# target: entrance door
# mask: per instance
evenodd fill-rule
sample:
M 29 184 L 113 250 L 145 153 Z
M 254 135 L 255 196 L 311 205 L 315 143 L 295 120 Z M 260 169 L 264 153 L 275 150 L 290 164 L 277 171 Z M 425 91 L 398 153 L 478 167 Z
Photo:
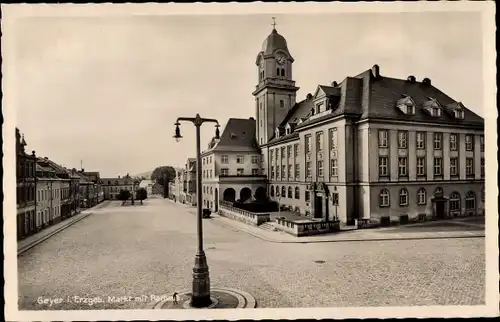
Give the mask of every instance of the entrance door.
M 315 205 L 314 218 L 321 218 L 323 215 L 323 198 L 320 196 L 316 196 L 315 199 Z
M 445 203 L 442 201 L 436 201 L 436 217 L 439 218 L 444 218 L 445 214 L 444 207 L 445 209 Z

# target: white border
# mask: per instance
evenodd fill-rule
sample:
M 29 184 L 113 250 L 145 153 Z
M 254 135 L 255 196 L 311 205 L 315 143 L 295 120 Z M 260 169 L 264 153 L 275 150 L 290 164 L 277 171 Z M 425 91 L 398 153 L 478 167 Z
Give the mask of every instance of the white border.
M 68 320 L 165 319 L 174 320 L 197 319 L 278 319 L 320 318 L 401 317 L 465 317 L 498 316 L 499 306 L 498 287 L 499 283 L 498 250 L 498 207 L 497 202 L 498 188 L 493 178 L 497 178 L 496 140 L 496 111 L 495 22 L 494 18 L 495 2 L 420 2 L 365 3 L 273 3 L 189 4 L 120 4 L 84 5 L 62 4 L 58 5 L 38 4 L 16 4 L 2 5 L 3 17 L 2 21 L 3 37 L 3 84 L 4 100 L 3 105 L 4 125 L 3 129 L 4 147 L 4 241 L 5 267 L 6 320 Z M 435 12 L 464 11 L 474 11 L 481 12 L 483 17 L 483 36 L 484 108 L 486 148 L 486 177 L 492 179 L 486 181 L 487 210 L 486 223 L 486 306 L 466 306 L 384 307 L 321 308 L 259 309 L 189 310 L 156 310 L 50 311 L 17 311 L 18 292 L 17 287 L 17 256 L 15 235 L 16 229 L 5 229 L 5 227 L 15 227 L 15 194 L 6 192 L 5 187 L 15 187 L 14 154 L 14 130 L 16 122 L 14 93 L 14 87 L 5 85 L 16 84 L 14 75 L 5 62 L 13 59 L 11 43 L 15 37 L 11 30 L 16 19 L 29 16 L 116 16 L 133 15 L 254 14 L 298 14 L 380 12 L 420 12 L 425 10 Z

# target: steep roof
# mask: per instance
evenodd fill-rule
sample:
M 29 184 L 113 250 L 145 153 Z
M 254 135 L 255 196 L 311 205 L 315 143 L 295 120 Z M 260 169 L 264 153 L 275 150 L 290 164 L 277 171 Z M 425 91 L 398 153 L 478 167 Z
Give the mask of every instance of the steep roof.
M 256 128 L 256 123 L 253 118 L 247 119 L 230 118 L 221 135 L 219 141 L 211 151 L 219 151 L 226 150 L 224 151 L 245 152 L 243 151 L 252 152 L 259 152 L 259 150 L 255 136 Z

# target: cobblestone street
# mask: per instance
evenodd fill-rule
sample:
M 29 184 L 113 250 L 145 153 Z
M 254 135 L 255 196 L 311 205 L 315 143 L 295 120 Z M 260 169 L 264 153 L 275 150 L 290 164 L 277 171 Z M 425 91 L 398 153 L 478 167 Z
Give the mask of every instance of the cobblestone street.
M 258 307 L 268 308 L 285 307 L 403 306 L 410 305 L 472 305 L 485 304 L 485 259 L 484 238 L 472 238 L 363 242 L 292 244 L 267 242 L 233 228 L 219 225 L 211 220 L 204 220 L 204 244 L 210 270 L 211 286 L 216 287 L 230 287 L 248 292 L 256 298 Z M 145 307 L 152 295 L 162 296 L 190 289 L 192 269 L 196 250 L 196 218 L 186 207 L 161 199 L 145 200 L 143 206 L 122 206 L 114 202 L 24 253 L 18 257 L 19 285 L 19 310 L 81 309 L 136 309 Z M 102 303 L 86 303 L 74 297 L 103 299 Z M 60 303 L 40 304 L 39 299 L 56 300 Z M 123 299 L 119 297 L 141 297 L 145 301 Z

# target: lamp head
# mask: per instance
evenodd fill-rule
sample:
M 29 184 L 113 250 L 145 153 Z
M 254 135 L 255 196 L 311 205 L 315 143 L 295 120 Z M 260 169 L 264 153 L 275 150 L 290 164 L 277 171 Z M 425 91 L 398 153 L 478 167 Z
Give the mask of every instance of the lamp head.
M 219 127 L 220 127 L 218 123 L 216 126 L 215 124 L 216 129 L 215 134 L 215 138 L 216 140 L 220 140 L 220 134 Z
M 175 131 L 175 135 L 173 137 L 175 138 L 176 142 L 179 142 L 182 137 L 180 133 L 180 129 L 179 127 L 180 123 L 178 122 L 177 122 L 173 125 L 176 125 Z

